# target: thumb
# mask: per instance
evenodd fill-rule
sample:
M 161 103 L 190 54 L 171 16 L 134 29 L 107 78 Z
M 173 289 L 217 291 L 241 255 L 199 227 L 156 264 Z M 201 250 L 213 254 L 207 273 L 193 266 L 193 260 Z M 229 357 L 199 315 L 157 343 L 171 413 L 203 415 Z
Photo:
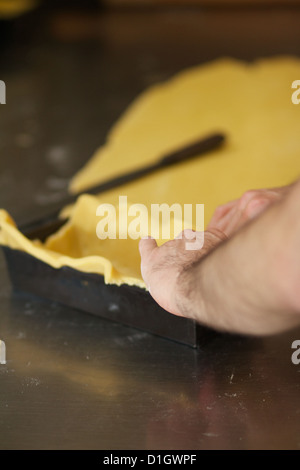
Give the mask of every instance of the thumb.
M 144 237 L 140 240 L 139 245 L 139 249 L 142 259 L 150 257 L 153 251 L 157 248 L 157 244 L 156 240 L 149 236 L 150 237 Z
M 151 256 L 155 249 L 157 249 L 157 245 L 156 240 L 150 237 L 144 237 L 140 240 L 139 244 L 139 248 L 141 256 L 141 273 L 147 287 L 150 292 L 150 281 L 152 269 Z

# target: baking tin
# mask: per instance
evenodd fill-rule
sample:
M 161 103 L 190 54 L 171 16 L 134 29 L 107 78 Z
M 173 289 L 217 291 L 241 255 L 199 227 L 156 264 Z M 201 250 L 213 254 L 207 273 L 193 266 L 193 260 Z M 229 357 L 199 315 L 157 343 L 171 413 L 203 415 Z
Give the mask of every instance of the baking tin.
M 153 299 L 147 291 L 136 286 L 105 284 L 103 276 L 98 274 L 82 272 L 67 266 L 57 269 L 23 251 L 2 246 L 4 253 L 10 277 L 14 290 L 28 293 L 69 306 L 87 313 L 91 314 L 154 334 L 195 348 L 205 343 L 215 333 L 211 330 L 199 325 L 193 320 L 173 315 L 161 308 Z M 35 228 L 35 236 L 39 233 Z M 42 240 L 44 234 L 40 234 Z

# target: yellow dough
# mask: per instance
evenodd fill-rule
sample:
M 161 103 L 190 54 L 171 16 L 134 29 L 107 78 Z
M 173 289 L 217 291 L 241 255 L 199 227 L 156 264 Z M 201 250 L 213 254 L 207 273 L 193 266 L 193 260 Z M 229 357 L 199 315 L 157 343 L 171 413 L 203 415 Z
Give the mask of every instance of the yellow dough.
M 227 136 L 227 143 L 222 149 L 160 172 L 143 179 L 104 194 L 98 199 L 102 201 L 117 202 L 119 194 L 128 196 L 129 201 L 143 203 L 148 206 L 152 203 L 205 203 L 206 223 L 210 219 L 216 206 L 238 197 L 247 189 L 251 189 L 284 185 L 297 178 L 300 172 L 300 105 L 294 105 L 291 100 L 293 80 L 300 79 L 300 59 L 283 57 L 263 60 L 250 64 L 230 59 L 224 59 L 184 71 L 165 83 L 152 87 L 133 103 L 109 133 L 106 145 L 99 150 L 79 173 L 73 178 L 70 188 L 73 192 L 81 191 L 114 175 L 118 172 L 128 171 L 140 165 L 152 162 L 167 152 L 215 131 L 223 131 Z
M 26 12 L 36 6 L 37 3 L 36 0 L 0 0 L 0 18 L 7 19 L 11 19 L 16 17 Z
M 96 228 L 99 218 L 96 213 L 99 202 L 95 196 L 83 195 L 77 201 L 70 219 L 57 233 L 49 237 L 44 245 L 38 240 L 31 241 L 22 235 L 9 215 L 5 210 L 0 210 L 0 244 L 25 251 L 56 268 L 66 265 L 82 271 L 103 274 L 106 283 L 113 283 L 119 285 L 123 283 L 145 287 L 140 274 L 140 258 L 138 248 L 139 240 L 127 239 L 111 239 L 99 240 L 96 234 Z M 116 206 L 117 222 L 119 215 L 119 208 Z M 171 216 L 171 224 L 173 228 L 174 217 Z M 158 239 L 159 244 L 163 243 L 163 239 Z M 172 238 L 176 235 L 171 232 Z M 129 217 L 128 222 L 133 219 Z
M 104 274 L 107 283 L 144 285 L 140 272 L 140 259 L 138 251 L 138 240 L 99 240 L 96 235 L 96 208 L 101 203 L 118 204 L 119 196 L 127 196 L 129 202 L 145 204 L 149 210 L 152 203 L 205 204 L 205 222 L 211 218 L 213 212 L 218 205 L 240 196 L 245 190 L 250 189 L 285 185 L 296 179 L 300 172 L 300 107 L 292 103 L 292 82 L 300 78 L 300 59 L 288 57 L 261 60 L 251 64 L 228 59 L 222 59 L 209 64 L 184 71 L 165 83 L 153 87 L 141 95 L 129 108 L 109 133 L 107 142 L 72 180 L 70 188 L 73 192 L 80 191 L 116 175 L 154 161 L 168 152 L 214 132 L 224 132 L 227 137 L 226 144 L 221 148 L 206 155 L 164 170 L 96 197 L 86 195 L 79 198 L 74 207 L 65 209 L 64 214 L 72 215 L 70 221 L 44 244 L 37 241 L 31 242 L 20 234 L 5 211 L 0 211 L 0 243 L 24 250 L 57 268 L 66 264 L 80 270 Z
M 96 212 L 98 202 L 95 197 L 84 195 L 77 202 L 72 218 L 59 231 L 57 235 L 53 236 L 44 244 L 37 240 L 31 241 L 22 235 L 7 212 L 0 209 L 0 244 L 24 251 L 32 255 L 55 268 L 59 268 L 66 265 L 81 271 L 103 274 L 106 283 L 138 285 L 144 288 L 144 283 L 140 277 L 138 254 L 136 248 L 137 241 L 129 240 L 108 240 L 101 241 L 97 238 L 95 228 L 97 223 Z M 130 251 L 132 263 L 128 265 L 122 257 L 125 249 Z

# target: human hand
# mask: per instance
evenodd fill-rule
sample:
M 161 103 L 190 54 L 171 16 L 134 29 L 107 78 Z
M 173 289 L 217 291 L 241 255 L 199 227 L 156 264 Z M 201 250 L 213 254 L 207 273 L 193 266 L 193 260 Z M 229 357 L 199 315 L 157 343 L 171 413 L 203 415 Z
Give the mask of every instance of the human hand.
M 299 260 L 298 254 L 300 224 L 298 214 L 300 195 L 300 181 L 290 186 L 273 190 L 249 191 L 238 200 L 229 203 L 217 209 L 204 234 L 204 245 L 200 250 L 190 251 L 186 249 L 186 241 L 191 240 L 189 236 L 173 240 L 159 247 L 152 238 L 141 240 L 140 245 L 142 274 L 153 298 L 165 309 L 174 314 L 193 318 L 202 323 L 220 330 L 251 334 L 268 334 L 275 333 L 299 324 L 300 301 L 299 290 Z M 289 243 L 282 246 L 282 240 L 289 238 Z M 256 217 L 263 212 L 262 217 Z
M 204 243 L 202 248 L 198 250 L 186 250 L 186 243 L 191 243 L 191 237 L 196 233 L 191 230 L 186 230 L 173 240 L 171 240 L 158 247 L 156 241 L 150 237 L 141 239 L 139 246 L 141 257 L 141 268 L 142 276 L 152 296 L 160 306 L 171 313 L 178 315 L 182 315 L 178 305 L 178 294 L 180 291 L 180 277 L 183 272 L 187 270 L 228 237 L 217 229 L 210 229 L 204 233 Z
M 283 198 L 292 186 L 285 186 L 279 188 L 252 190 L 246 191 L 240 198 L 219 206 L 215 211 L 208 225 L 207 229 L 219 230 L 229 237 L 248 222 L 259 215 L 273 203 Z
M 150 237 L 140 241 L 141 266 L 142 275 L 150 293 L 160 306 L 172 313 L 180 315 L 176 299 L 178 298 L 178 289 L 180 292 L 180 275 L 195 263 L 205 256 L 223 241 L 232 235 L 247 222 L 257 216 L 269 206 L 273 203 L 281 198 L 285 193 L 288 187 L 281 188 L 267 189 L 248 191 L 240 198 L 218 207 L 215 212 L 204 234 L 204 244 L 202 248 L 198 250 L 187 250 L 185 245 L 189 242 L 192 230 L 184 230 L 182 238 L 176 238 L 158 247 L 156 241 Z

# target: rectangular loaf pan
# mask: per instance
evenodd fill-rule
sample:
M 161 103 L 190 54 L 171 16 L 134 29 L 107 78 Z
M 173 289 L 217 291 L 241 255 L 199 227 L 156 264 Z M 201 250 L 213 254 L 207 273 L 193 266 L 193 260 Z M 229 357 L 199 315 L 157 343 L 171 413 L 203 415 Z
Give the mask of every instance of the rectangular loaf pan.
M 2 245 L 10 277 L 14 290 L 28 293 L 66 305 L 87 313 L 91 314 L 154 334 L 195 348 L 207 342 L 214 332 L 197 324 L 195 321 L 173 315 L 164 310 L 155 302 L 147 291 L 137 286 L 106 284 L 102 275 L 82 272 L 66 266 L 56 269 L 27 253 L 16 249 L 12 249 Z

